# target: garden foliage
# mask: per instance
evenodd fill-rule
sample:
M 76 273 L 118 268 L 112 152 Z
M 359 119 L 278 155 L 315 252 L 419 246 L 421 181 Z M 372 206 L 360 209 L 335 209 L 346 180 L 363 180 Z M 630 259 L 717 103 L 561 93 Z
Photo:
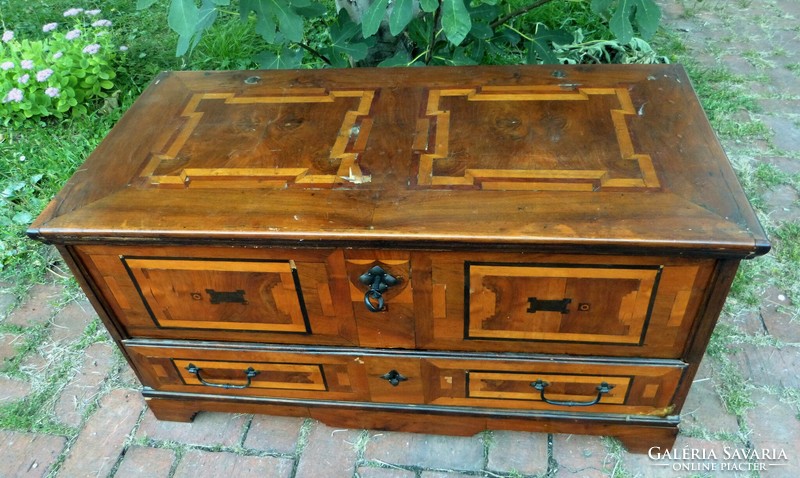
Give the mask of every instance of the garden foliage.
M 390 66 L 483 64 L 510 50 L 521 51 L 520 59 L 527 63 L 623 62 L 660 62 L 644 40 L 655 34 L 660 21 L 660 11 L 654 0 L 528 0 L 527 4 L 516 0 L 337 0 L 335 6 L 313 0 L 192 0 L 137 0 L 137 8 L 154 8 L 168 4 L 168 24 L 178 35 L 176 54 L 180 56 L 190 53 L 221 14 L 237 14 L 244 21 L 255 19 L 254 28 L 268 46 L 256 58 L 261 68 L 293 68 L 320 61 L 326 66 Z M 599 24 L 604 22 L 614 37 L 600 40 L 605 44 L 585 43 L 581 29 L 537 23 L 520 25 L 515 19 L 552 2 L 587 4 Z M 307 34 L 316 30 L 322 33 L 311 39 Z
M 112 22 L 101 17 L 101 11 L 74 8 L 65 11 L 59 21 L 46 24 L 41 27 L 48 37 L 38 40 L 30 40 L 18 37 L 13 30 L 4 30 L 0 44 L 0 117 L 4 123 L 19 124 L 27 118 L 39 119 L 52 116 L 60 118 L 69 113 L 87 113 L 87 102 L 107 94 L 114 86 L 116 58 L 125 47 L 115 48 L 109 29 Z

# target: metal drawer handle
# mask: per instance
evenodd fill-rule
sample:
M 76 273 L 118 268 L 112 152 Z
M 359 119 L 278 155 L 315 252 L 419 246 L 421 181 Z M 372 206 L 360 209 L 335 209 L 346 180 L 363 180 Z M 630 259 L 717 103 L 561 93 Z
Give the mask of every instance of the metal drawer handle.
M 386 380 L 393 386 L 398 386 L 400 382 L 406 381 L 409 379 L 395 370 L 390 371 L 379 378 Z
M 186 368 L 189 373 L 194 374 L 201 383 L 206 386 L 227 389 L 243 389 L 248 388 L 251 384 L 251 379 L 260 373 L 251 367 L 249 367 L 244 371 L 247 381 L 245 385 L 236 385 L 221 383 L 223 384 L 208 382 L 201 377 L 200 373 L 202 369 L 190 363 Z
M 549 383 L 539 379 L 529 385 L 539 391 L 541 400 L 551 405 L 566 406 L 590 406 L 599 403 L 603 394 L 609 393 L 616 385 L 610 385 L 606 382 L 603 382 L 595 388 L 598 392 L 597 396 L 592 400 L 586 402 L 551 400 L 545 397 L 545 389 L 549 384 Z
M 370 287 L 365 294 L 364 298 L 364 302 L 367 309 L 372 312 L 378 312 L 385 309 L 385 303 L 383 293 L 391 286 L 398 284 L 399 280 L 387 273 L 379 266 L 375 266 L 359 277 L 359 282 Z

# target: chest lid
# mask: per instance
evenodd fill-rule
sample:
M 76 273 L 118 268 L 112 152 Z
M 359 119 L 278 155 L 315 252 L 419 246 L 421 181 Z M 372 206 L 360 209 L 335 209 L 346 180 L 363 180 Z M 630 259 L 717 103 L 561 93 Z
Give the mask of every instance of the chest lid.
M 55 242 L 106 239 L 231 241 L 331 241 L 483 245 L 503 242 L 535 246 L 694 249 L 743 256 L 766 252 L 769 245 L 680 65 L 604 65 L 213 72 L 165 72 L 156 78 L 28 231 L 31 236 Z

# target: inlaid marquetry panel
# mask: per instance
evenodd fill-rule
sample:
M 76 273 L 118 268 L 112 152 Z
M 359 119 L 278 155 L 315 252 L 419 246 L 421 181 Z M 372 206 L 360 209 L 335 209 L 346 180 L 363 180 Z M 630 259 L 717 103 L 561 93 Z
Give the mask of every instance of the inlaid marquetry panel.
M 295 390 L 308 390 L 327 391 L 325 379 L 320 365 L 306 364 L 251 362 L 237 362 L 194 360 L 181 360 L 173 360 L 174 365 L 186 384 L 204 386 L 197 376 L 189 371 L 191 365 L 195 366 L 199 371 L 203 380 L 209 383 L 220 385 L 225 384 L 237 386 L 245 386 L 248 382 L 245 377 L 247 369 L 252 368 L 256 375 L 250 379 L 249 387 L 256 388 Z
M 297 284 L 296 269 L 291 261 L 235 261 L 194 258 L 188 259 L 174 258 L 125 257 L 121 258 L 155 323 L 160 327 L 183 328 L 231 329 L 260 331 L 305 333 L 309 331 L 302 295 Z
M 682 363 L 647 364 L 634 362 L 618 363 L 599 361 L 590 362 L 518 361 L 505 360 L 489 361 L 446 359 L 424 359 L 421 367 L 428 387 L 427 402 L 442 405 L 565 410 L 585 412 L 667 415 L 671 412 L 671 401 L 685 367 Z M 539 379 L 545 383 L 545 401 L 540 391 L 533 386 Z M 598 386 L 607 385 L 608 391 L 598 395 Z M 552 402 L 573 402 L 579 404 L 571 406 Z
M 208 341 L 202 346 L 172 344 L 168 347 L 153 341 L 126 341 L 126 349 L 140 372 L 144 385 L 157 390 L 199 393 L 221 393 L 250 396 L 361 400 L 367 396 L 366 371 L 363 362 L 353 361 L 351 357 L 322 354 L 306 354 L 262 347 L 251 347 L 222 346 L 218 343 L 211 347 Z
M 546 392 L 546 398 L 550 400 L 583 402 L 590 401 L 597 396 L 597 387 L 602 383 L 606 383 L 612 387 L 608 393 L 602 395 L 600 401 L 605 404 L 621 404 L 625 402 L 632 378 L 628 376 L 566 374 L 487 372 L 478 371 L 467 373 L 468 382 L 467 391 L 467 397 L 472 398 L 504 399 L 509 400 L 541 400 L 541 394 L 530 385 L 540 379 L 547 383 Z
M 229 188 L 331 187 L 336 184 L 356 184 L 370 181 L 370 176 L 362 173 L 357 157 L 365 149 L 372 123 L 369 116 L 375 94 L 373 90 L 328 90 L 321 88 L 297 88 L 289 90 L 280 89 L 257 96 L 240 96 L 234 93 L 197 93 L 191 97 L 181 115 L 183 124 L 164 147 L 153 153 L 140 174 L 142 183 L 162 187 Z M 338 123 L 330 118 L 342 118 Z
M 89 245 L 80 247 L 77 251 L 97 287 L 102 290 L 126 337 L 183 338 L 197 340 L 229 340 L 251 342 L 337 344 L 357 344 L 357 332 L 350 303 L 344 260 L 341 252 L 323 249 L 305 250 L 211 247 L 113 247 Z
M 451 88 L 430 90 L 421 116 L 417 121 L 414 149 L 419 157 L 417 185 L 428 187 L 475 187 L 483 189 L 589 191 L 620 189 L 658 189 L 660 183 L 650 155 L 637 149 L 629 126 L 643 111 L 635 108 L 626 88 L 593 88 L 574 85 L 554 86 L 485 86 L 477 88 Z
M 640 344 L 648 320 L 661 269 L 653 266 L 619 266 L 554 265 L 468 264 L 468 296 L 467 337 L 473 339 L 488 338 L 521 340 Z

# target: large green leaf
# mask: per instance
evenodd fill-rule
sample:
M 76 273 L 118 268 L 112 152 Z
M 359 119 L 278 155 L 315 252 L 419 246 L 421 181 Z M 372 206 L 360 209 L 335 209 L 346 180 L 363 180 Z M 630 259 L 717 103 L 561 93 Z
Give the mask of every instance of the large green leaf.
M 397 67 L 401 66 L 404 67 L 409 65 L 410 61 L 408 53 L 404 51 L 397 51 L 394 56 L 385 59 L 378 64 L 379 67 Z
M 431 13 L 437 10 L 439 6 L 439 0 L 420 0 L 420 7 L 423 11 L 427 13 Z
M 280 31 L 290 40 L 296 42 L 302 41 L 303 37 L 303 19 L 290 8 L 289 4 L 282 0 L 268 0 L 266 3 L 270 12 L 277 18 Z
M 362 40 L 360 41 L 354 40 L 360 32 L 360 26 L 352 21 L 344 9 L 342 9 L 337 17 L 337 21 L 332 23 L 329 28 L 329 32 L 332 42 L 331 47 L 335 53 L 347 55 L 356 61 L 362 60 L 367 56 L 368 50 L 367 44 Z
M 366 38 L 375 34 L 378 30 L 386 12 L 389 0 L 375 0 L 369 7 L 362 18 L 362 35 Z
M 648 38 L 655 34 L 660 21 L 661 13 L 657 4 L 652 0 L 617 0 L 616 5 L 610 0 L 592 0 L 592 9 L 598 13 L 605 13 L 612 10 L 609 22 L 609 27 L 620 43 L 625 44 L 630 42 L 635 33 L 634 24 L 643 38 Z
M 289 69 L 298 68 L 302 63 L 303 51 L 299 49 L 295 50 L 285 47 L 276 53 L 270 51 L 266 51 L 256 55 L 255 59 L 258 63 L 260 68 L 265 69 Z
M 412 19 L 413 15 L 413 0 L 396 0 L 393 5 L 393 8 L 390 17 L 389 25 L 391 34 L 395 36 L 399 35 Z
M 657 4 L 652 0 L 636 0 L 636 10 L 634 16 L 636 24 L 643 38 L 647 39 L 653 36 L 657 32 L 661 17 L 661 11 Z
M 550 29 L 542 24 L 538 24 L 533 39 L 528 42 L 527 61 L 528 64 L 534 64 L 538 63 L 537 59 L 546 64 L 556 64 L 560 62 L 553 51 L 553 44 L 567 44 L 571 42 L 573 38 L 569 33 L 561 29 Z
M 199 19 L 199 11 L 193 0 L 172 0 L 168 14 L 168 24 L 172 30 L 178 33 L 179 37 L 176 51 L 176 55 L 180 56 L 186 53 L 189 49 L 191 42 L 196 30 L 195 29 Z
M 194 49 L 202 38 L 202 33 L 211 26 L 215 22 L 218 13 L 216 9 L 216 0 L 204 0 L 198 12 L 198 21 L 195 27 L 195 33 L 191 44 L 190 49 Z
M 466 8 L 463 0 L 442 0 L 442 6 L 441 23 L 446 37 L 453 45 L 458 45 L 465 39 L 471 28 L 471 21 L 469 13 Z

